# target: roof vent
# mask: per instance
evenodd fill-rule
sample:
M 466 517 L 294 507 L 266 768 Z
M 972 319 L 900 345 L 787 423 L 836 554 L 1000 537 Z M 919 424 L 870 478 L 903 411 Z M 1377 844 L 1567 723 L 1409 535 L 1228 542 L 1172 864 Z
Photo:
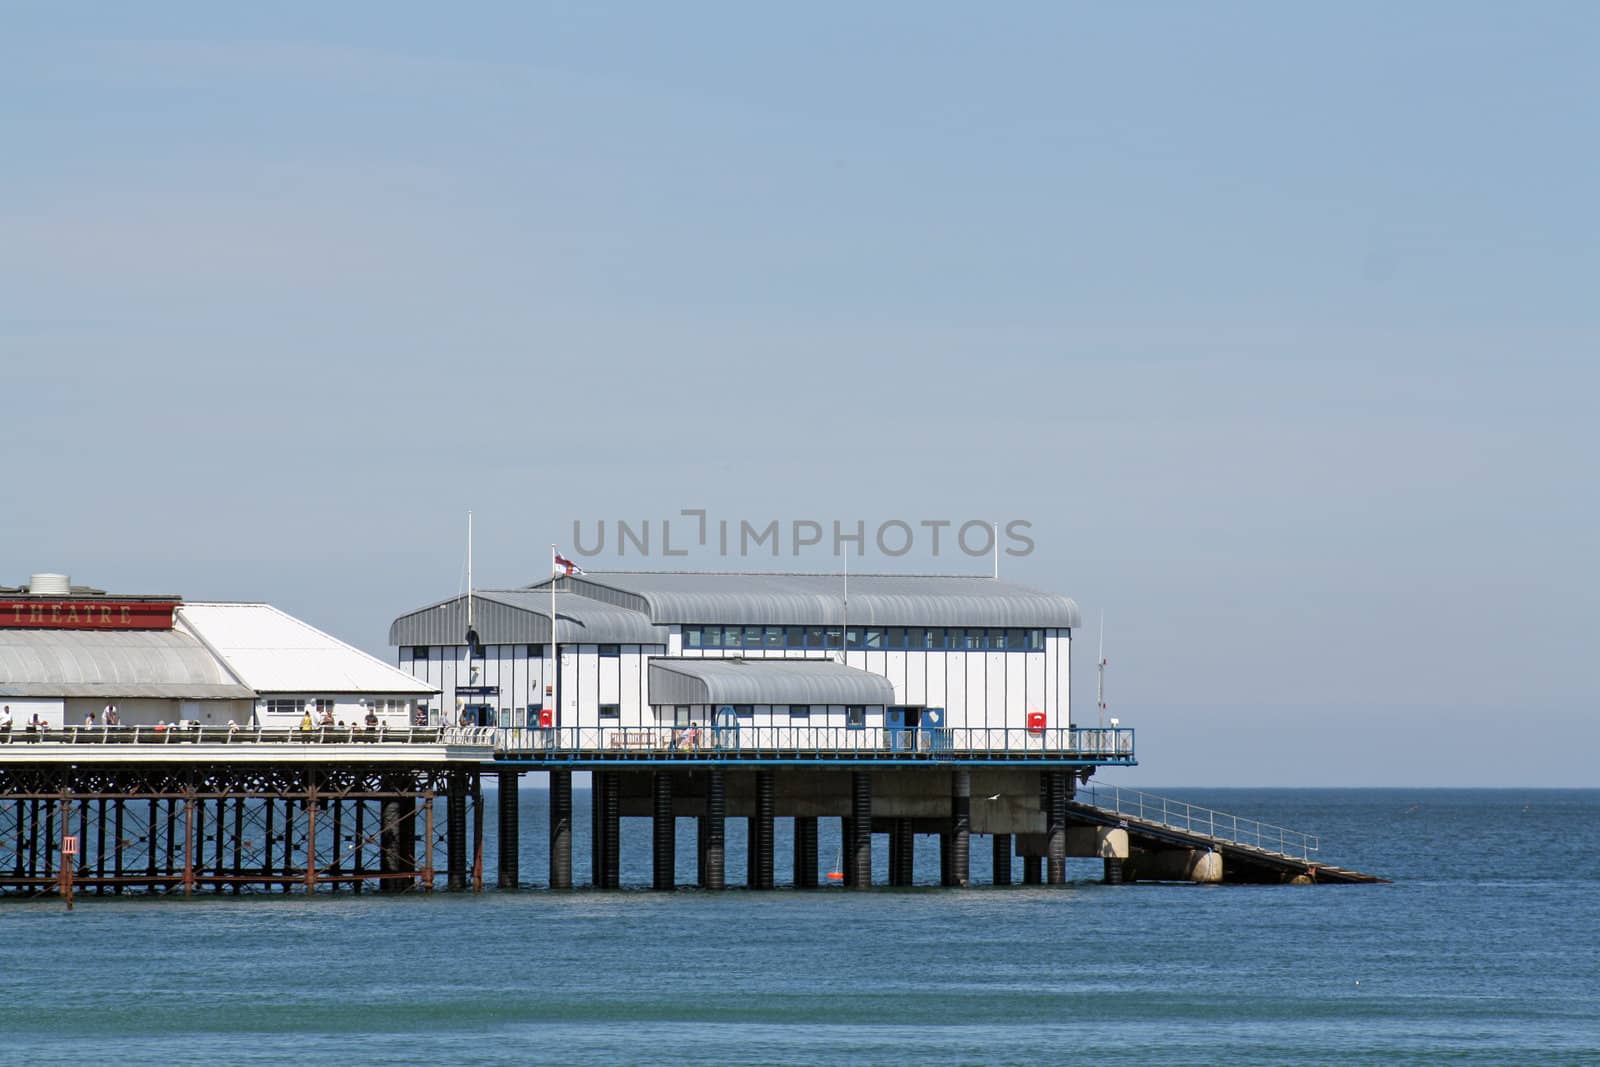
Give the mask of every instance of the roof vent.
M 51 573 L 39 573 L 31 576 L 29 592 L 34 595 L 69 595 L 71 591 L 70 579 L 67 575 Z

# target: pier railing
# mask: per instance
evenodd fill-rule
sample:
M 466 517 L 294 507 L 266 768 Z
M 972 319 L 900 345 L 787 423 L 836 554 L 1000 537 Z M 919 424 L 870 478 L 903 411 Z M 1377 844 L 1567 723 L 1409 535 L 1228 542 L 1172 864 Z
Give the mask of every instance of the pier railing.
M 1319 848 L 1318 837 L 1255 819 L 1246 818 L 1170 798 L 1115 786 L 1089 786 L 1078 789 L 1075 800 L 1104 810 L 1193 835 L 1309 861 Z
M 1134 730 L 1130 728 L 1090 728 L 1064 727 L 1030 730 L 1025 728 L 929 727 L 894 729 L 877 726 L 700 726 L 500 728 L 492 730 L 497 753 L 552 758 L 630 758 L 692 761 L 774 757 L 802 759 L 892 760 L 989 759 L 998 761 L 1055 759 L 1112 764 L 1134 763 Z
M 350 726 L 315 727 L 311 728 L 222 725 L 200 725 L 194 726 L 141 724 L 117 726 L 74 726 L 36 730 L 16 729 L 8 733 L 0 730 L 0 743 L 21 746 L 32 744 L 95 744 L 179 745 L 193 743 L 222 744 L 361 743 L 436 744 L 488 744 L 493 730 L 380 725 L 376 727 Z M 455 734 L 472 733 L 458 739 Z

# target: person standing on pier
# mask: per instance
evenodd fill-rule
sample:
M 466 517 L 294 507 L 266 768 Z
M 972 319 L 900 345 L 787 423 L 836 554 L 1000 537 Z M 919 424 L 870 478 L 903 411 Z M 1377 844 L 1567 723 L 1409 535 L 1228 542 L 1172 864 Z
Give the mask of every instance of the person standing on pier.
M 120 714 L 116 705 L 114 703 L 106 705 L 103 715 L 103 722 L 105 726 L 112 727 L 120 726 Z
M 13 725 L 13 716 L 9 705 L 5 705 L 0 712 L 0 743 L 9 743 Z
M 83 725 L 87 728 L 92 728 L 96 725 L 95 716 L 92 710 L 90 710 L 85 713 L 85 717 Z

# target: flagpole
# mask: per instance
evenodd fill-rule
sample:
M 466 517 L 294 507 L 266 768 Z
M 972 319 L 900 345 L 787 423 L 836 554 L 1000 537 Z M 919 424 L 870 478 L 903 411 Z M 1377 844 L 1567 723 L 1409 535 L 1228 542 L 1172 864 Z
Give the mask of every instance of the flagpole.
M 552 722 L 559 725 L 559 654 L 556 642 L 556 560 L 557 551 L 556 546 L 551 544 L 552 566 L 550 581 L 550 616 L 551 638 L 550 644 L 552 660 Z

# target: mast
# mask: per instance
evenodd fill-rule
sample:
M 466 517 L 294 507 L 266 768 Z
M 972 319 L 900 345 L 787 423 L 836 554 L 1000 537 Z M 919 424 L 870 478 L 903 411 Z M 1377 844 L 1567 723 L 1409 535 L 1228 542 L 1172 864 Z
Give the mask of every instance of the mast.
M 1103 729 L 1106 725 L 1106 713 L 1107 707 L 1104 692 L 1104 674 L 1107 663 L 1104 653 L 1104 612 L 1102 611 L 1100 623 L 1099 644 L 1099 653 L 1097 665 L 1097 703 L 1099 711 L 1099 726 Z
M 552 664 L 552 705 L 551 709 L 552 723 L 559 725 L 559 687 L 560 677 L 558 648 L 556 642 L 556 568 L 555 559 L 558 554 L 556 545 L 552 544 L 552 571 L 550 579 L 550 624 L 551 634 L 550 645 Z
M 848 548 L 846 548 L 843 558 L 843 598 L 840 660 L 841 665 L 847 665 L 848 637 Z

